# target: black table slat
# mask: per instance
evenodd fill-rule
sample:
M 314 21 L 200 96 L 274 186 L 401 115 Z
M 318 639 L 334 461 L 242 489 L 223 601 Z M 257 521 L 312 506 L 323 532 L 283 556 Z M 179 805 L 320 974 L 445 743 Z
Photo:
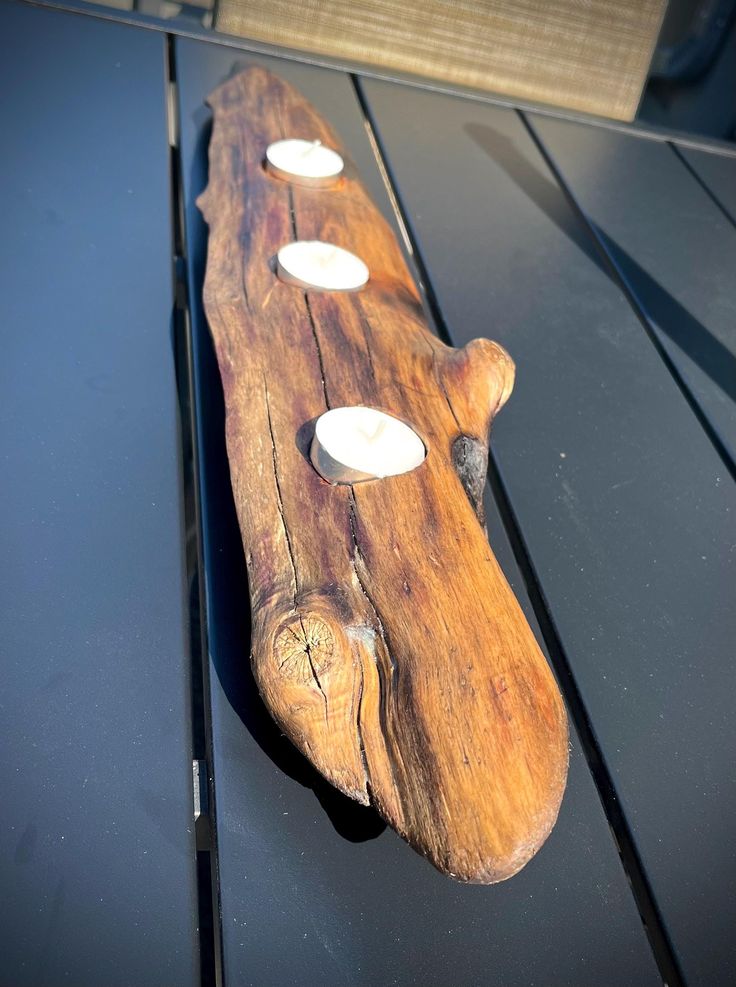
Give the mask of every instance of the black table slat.
M 732 288 L 736 265 L 736 230 L 667 143 L 642 139 L 613 130 L 536 116 L 530 121 L 588 219 L 595 225 L 605 249 L 642 307 L 660 341 L 710 423 L 736 463 L 736 294 Z
M 206 243 L 202 221 L 193 202 L 206 182 L 207 112 L 203 104 L 208 93 L 233 72 L 252 64 L 265 65 L 294 83 L 324 113 L 342 136 L 377 202 L 390 212 L 349 77 L 339 73 L 242 53 L 212 44 L 180 40 L 176 47 L 181 116 L 181 137 L 197 379 L 212 705 L 212 726 L 225 980 L 229 983 L 267 985 L 487 985 L 638 985 L 661 983 L 589 772 L 574 737 L 569 785 L 558 824 L 546 846 L 518 877 L 490 888 L 461 886 L 437 873 L 368 811 L 342 797 L 320 780 L 276 729 L 259 699 L 248 669 L 248 603 L 244 563 L 232 503 L 224 444 L 221 394 L 200 298 Z M 522 582 L 493 505 L 489 503 L 491 539 L 500 561 L 529 613 Z
M 10 986 L 181 987 L 199 982 L 193 831 L 187 617 L 183 580 L 177 407 L 170 323 L 172 303 L 171 244 L 162 35 L 6 1 L 0 8 L 0 129 L 4 149 L 0 158 L 0 329 L 3 351 L 0 361 L 0 461 L 2 468 L 0 619 L 3 629 L 0 680 L 0 832 L 0 983 Z
M 368 80 L 363 88 L 443 315 L 456 343 L 485 332 L 501 340 L 517 362 L 517 389 L 494 427 L 495 457 L 534 566 L 655 895 L 689 984 L 732 985 L 736 966 L 734 871 L 736 867 L 736 775 L 732 767 L 736 728 L 731 699 L 736 687 L 733 543 L 736 490 L 718 455 L 623 295 L 602 268 L 591 239 L 576 218 L 517 113 L 491 105 Z M 621 197 L 626 187 L 603 152 L 596 159 L 600 185 L 614 185 Z M 655 245 L 645 263 L 657 265 Z
M 736 223 L 736 155 L 726 155 L 678 145 L 677 149 L 689 166 L 716 199 L 722 209 L 726 211 L 732 222 Z

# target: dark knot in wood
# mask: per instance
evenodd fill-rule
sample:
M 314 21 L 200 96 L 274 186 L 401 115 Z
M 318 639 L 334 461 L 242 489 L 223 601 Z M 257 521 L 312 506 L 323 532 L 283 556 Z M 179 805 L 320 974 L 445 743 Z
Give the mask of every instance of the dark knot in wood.
M 485 442 L 468 435 L 461 435 L 454 441 L 451 452 L 453 465 L 459 477 L 465 491 L 482 525 L 486 524 L 483 502 L 483 494 L 488 468 L 488 448 Z

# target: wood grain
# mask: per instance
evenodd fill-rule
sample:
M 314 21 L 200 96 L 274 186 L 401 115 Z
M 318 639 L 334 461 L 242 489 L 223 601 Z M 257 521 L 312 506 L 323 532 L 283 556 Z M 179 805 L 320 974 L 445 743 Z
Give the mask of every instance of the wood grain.
M 368 0 L 218 0 L 215 25 L 219 31 L 341 59 L 404 72 L 526 100 L 541 102 L 624 120 L 634 120 L 665 11 L 666 0 L 496 0 L 474 0 L 473 4 L 454 0 Z
M 463 881 L 492 883 L 516 873 L 543 843 L 556 819 L 567 774 L 568 738 L 565 709 L 549 668 L 490 548 L 479 516 L 491 421 L 513 388 L 514 365 L 502 347 L 482 338 L 457 351 L 439 342 L 426 327 L 416 289 L 391 230 L 370 200 L 337 136 L 297 91 L 267 71 L 254 67 L 223 84 L 208 98 L 214 114 L 208 187 L 198 201 L 210 229 L 204 300 L 224 386 L 228 458 L 249 576 L 254 676 L 268 708 L 291 740 L 338 789 L 361 802 L 371 803 L 404 838 L 441 870 Z M 429 449 L 425 462 L 411 473 L 349 486 L 332 486 L 321 479 L 308 460 L 314 420 L 329 407 L 371 405 L 411 423 Z M 273 260 L 279 247 L 295 239 L 322 239 L 362 256 L 372 274 L 360 293 L 308 293 L 276 279 Z M 267 174 L 262 165 L 267 144 L 286 136 L 320 140 L 346 157 L 345 174 L 337 187 L 327 190 L 299 188 Z

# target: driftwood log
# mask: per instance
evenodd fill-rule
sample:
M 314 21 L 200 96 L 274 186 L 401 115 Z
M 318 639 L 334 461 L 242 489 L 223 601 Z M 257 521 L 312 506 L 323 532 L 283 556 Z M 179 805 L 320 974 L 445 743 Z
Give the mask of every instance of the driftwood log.
M 398 833 L 442 871 L 462 881 L 489 883 L 513 876 L 541 846 L 557 817 L 567 774 L 568 736 L 565 708 L 549 668 L 489 546 L 480 515 L 490 424 L 512 389 L 514 365 L 502 347 L 482 338 L 457 351 L 443 344 L 428 330 L 415 285 L 390 228 L 369 198 L 335 133 L 295 89 L 261 68 L 252 68 L 222 85 L 208 98 L 215 117 L 209 153 L 209 184 L 198 202 L 210 229 L 204 300 L 222 377 L 230 471 L 248 569 L 252 614 L 252 664 L 261 695 L 281 728 L 332 784 L 361 803 L 371 803 Z M 346 486 L 329 485 L 308 461 L 314 420 L 328 408 L 362 404 L 386 411 L 414 426 L 429 451 L 423 465 L 408 474 Z M 274 257 L 281 246 L 295 239 L 328 241 L 352 251 L 369 264 L 370 282 L 357 293 L 305 292 L 274 275 Z M 307 189 L 272 177 L 263 167 L 266 147 L 285 136 L 320 140 L 346 157 L 345 173 L 333 189 Z

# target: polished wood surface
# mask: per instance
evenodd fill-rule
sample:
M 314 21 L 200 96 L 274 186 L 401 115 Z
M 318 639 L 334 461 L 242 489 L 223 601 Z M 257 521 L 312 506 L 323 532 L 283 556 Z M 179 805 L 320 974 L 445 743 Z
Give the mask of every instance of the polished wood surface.
M 488 883 L 510 877 L 526 863 L 548 835 L 557 816 L 567 773 L 568 739 L 565 710 L 553 676 L 487 542 L 476 497 L 485 473 L 490 422 L 511 393 L 515 369 L 505 350 L 489 340 L 475 340 L 459 351 L 443 345 L 427 328 L 416 289 L 393 234 L 368 197 L 335 133 L 293 87 L 266 71 L 255 67 L 222 84 L 208 99 L 214 112 L 208 187 L 198 201 L 210 228 L 204 300 L 220 367 L 227 413 L 227 443 L 233 489 L 248 567 L 253 622 L 252 663 L 261 694 L 281 728 L 337 788 L 361 802 L 372 803 L 394 828 L 440 869 L 461 880 Z M 354 404 L 375 406 L 412 424 L 429 448 L 426 461 L 412 473 L 350 486 L 330 486 L 319 477 L 307 458 L 315 418 L 329 408 Z M 280 247 L 294 239 L 330 241 L 363 257 L 372 274 L 366 289 L 354 294 L 307 293 L 276 278 L 272 260 Z M 284 137 L 316 138 L 344 154 L 346 174 L 335 190 L 296 187 L 267 174 L 262 165 L 267 144 Z

